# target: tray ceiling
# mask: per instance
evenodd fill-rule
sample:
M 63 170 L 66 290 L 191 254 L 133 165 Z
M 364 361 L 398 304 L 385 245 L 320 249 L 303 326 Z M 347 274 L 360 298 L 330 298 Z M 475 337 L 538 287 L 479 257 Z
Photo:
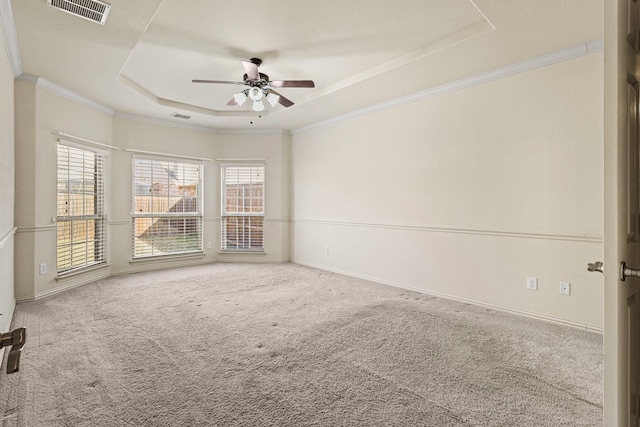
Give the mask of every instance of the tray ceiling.
M 120 113 L 185 123 L 183 119 L 172 117 L 174 113 L 191 116 L 187 123 L 219 129 L 243 129 L 256 126 L 262 129 L 296 129 L 336 116 L 520 61 L 602 38 L 602 3 L 596 0 L 551 0 L 506 2 L 499 0 L 423 0 L 325 1 L 275 0 L 243 3 L 215 0 L 113 0 L 107 21 L 103 26 L 62 12 L 48 5 L 46 0 L 15 0 L 11 2 L 23 72 L 40 77 Z M 264 61 L 259 70 L 273 79 L 313 79 L 316 88 L 284 88 L 279 91 L 296 104 L 288 109 L 279 105 L 259 114 L 245 108 L 225 105 L 243 86 L 191 83 L 192 78 L 240 81 L 244 72 L 240 60 L 258 57 Z

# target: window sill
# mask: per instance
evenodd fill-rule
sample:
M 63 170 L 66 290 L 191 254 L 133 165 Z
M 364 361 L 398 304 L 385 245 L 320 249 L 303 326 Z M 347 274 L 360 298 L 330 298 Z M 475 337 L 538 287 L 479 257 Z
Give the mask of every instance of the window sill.
M 136 258 L 130 259 L 130 264 L 144 263 L 149 262 L 157 261 L 178 260 L 201 258 L 205 257 L 205 252 L 193 252 L 195 253 L 181 254 L 161 255 Z
M 55 279 L 58 283 L 77 276 L 89 273 L 106 268 L 110 267 L 112 264 L 103 263 L 102 264 L 98 264 L 88 267 L 75 270 L 68 272 L 62 273 L 57 275 Z
M 223 250 L 217 253 L 220 255 L 251 255 L 264 256 L 266 255 L 266 251 L 262 250 Z

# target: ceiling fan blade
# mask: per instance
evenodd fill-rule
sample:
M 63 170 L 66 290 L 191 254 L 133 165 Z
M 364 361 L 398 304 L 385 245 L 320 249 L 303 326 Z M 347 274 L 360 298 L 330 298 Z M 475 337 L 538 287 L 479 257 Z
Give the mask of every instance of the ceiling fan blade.
M 235 99 L 236 98 L 232 98 L 226 105 L 231 106 L 236 106 L 238 105 Z
M 276 81 L 270 81 L 269 84 L 274 87 L 290 87 L 309 88 L 313 88 L 316 86 L 312 80 L 278 80 Z
M 273 90 L 269 90 L 269 93 L 272 93 L 280 97 L 278 99 L 278 103 L 279 103 L 285 107 L 289 107 L 295 104 L 292 101 Z
M 244 85 L 244 82 L 225 81 L 217 80 L 207 80 L 195 79 L 191 81 L 193 82 L 191 83 L 210 83 L 223 84 L 227 84 Z
M 258 67 L 255 63 L 243 60 L 242 63 L 246 73 L 250 80 L 259 80 L 260 78 Z

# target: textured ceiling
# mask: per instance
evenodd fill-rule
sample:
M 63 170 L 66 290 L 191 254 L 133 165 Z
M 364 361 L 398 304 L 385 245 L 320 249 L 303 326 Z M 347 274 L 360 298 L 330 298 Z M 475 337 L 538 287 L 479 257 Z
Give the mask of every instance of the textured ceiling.
M 219 129 L 245 129 L 252 120 L 259 129 L 296 129 L 332 117 L 530 58 L 602 38 L 602 2 L 598 0 L 512 0 L 388 0 L 348 1 L 264 0 L 260 2 L 230 2 L 226 0 L 112 0 L 111 12 L 104 26 L 61 12 L 48 5 L 46 0 L 12 0 L 12 6 L 23 72 L 41 77 L 120 113 L 174 121 L 170 114 L 178 112 L 193 117 L 187 123 Z M 207 79 L 240 81 L 244 72 L 241 61 L 253 57 L 264 59 L 260 70 L 272 79 L 313 79 L 316 88 L 284 88 L 278 91 L 296 103 L 288 109 L 278 105 L 258 115 L 242 107 L 226 106 L 227 101 L 243 87 L 234 85 L 194 84 L 191 79 Z

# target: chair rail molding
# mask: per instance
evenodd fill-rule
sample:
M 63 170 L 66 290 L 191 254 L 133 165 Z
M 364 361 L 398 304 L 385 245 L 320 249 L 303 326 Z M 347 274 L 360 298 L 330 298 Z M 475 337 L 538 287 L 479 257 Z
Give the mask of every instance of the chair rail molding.
M 603 243 L 603 237 L 594 235 L 575 235 L 565 234 L 543 233 L 475 229 L 455 227 L 435 226 L 402 225 L 390 224 L 380 224 L 342 221 L 319 219 L 291 219 L 291 223 L 302 223 L 349 227 L 406 230 L 424 232 L 431 232 L 455 234 L 467 234 L 493 236 L 511 238 L 539 239 L 561 241 L 572 241 L 588 243 Z

